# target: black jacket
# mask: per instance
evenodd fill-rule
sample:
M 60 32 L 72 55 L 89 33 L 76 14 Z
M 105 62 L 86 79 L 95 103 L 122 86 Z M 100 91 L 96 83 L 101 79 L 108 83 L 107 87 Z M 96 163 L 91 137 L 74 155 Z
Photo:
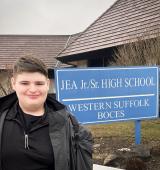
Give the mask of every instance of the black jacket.
M 71 138 L 70 129 L 69 113 L 64 105 L 55 100 L 53 96 L 52 95 L 48 95 L 46 102 L 49 109 L 48 115 L 49 117 L 49 134 L 54 152 L 55 164 L 55 170 L 72 170 L 72 166 L 71 164 L 72 160 L 70 158 L 71 153 L 70 152 L 71 148 L 70 143 Z M 0 98 L 0 159 L 1 157 L 1 145 L 2 131 L 5 118 L 5 117 L 8 112 L 13 106 L 18 99 L 17 100 L 16 92 L 11 94 L 4 97 Z M 0 165 L 0 170 L 2 170 L 1 166 L 1 162 Z

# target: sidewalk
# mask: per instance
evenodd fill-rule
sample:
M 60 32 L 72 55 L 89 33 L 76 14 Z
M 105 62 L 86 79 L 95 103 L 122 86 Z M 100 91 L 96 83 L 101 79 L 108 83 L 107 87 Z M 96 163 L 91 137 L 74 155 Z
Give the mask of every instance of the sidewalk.
M 95 164 L 93 166 L 93 170 L 123 170 L 121 169 L 111 167 L 103 166 Z

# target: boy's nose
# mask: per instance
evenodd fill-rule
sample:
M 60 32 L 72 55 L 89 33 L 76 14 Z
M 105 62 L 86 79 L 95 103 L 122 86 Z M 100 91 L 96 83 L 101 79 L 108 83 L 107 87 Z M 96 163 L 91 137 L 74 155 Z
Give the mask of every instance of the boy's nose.
M 36 86 L 35 85 L 31 85 L 29 89 L 31 92 L 35 92 L 36 90 Z

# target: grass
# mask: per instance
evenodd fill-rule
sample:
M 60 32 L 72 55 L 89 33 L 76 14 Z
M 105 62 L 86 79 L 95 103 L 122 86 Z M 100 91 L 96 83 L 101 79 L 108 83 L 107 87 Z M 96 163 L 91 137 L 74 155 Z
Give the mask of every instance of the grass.
M 121 122 L 106 124 L 88 125 L 87 126 L 91 131 L 93 135 L 93 137 L 111 137 L 115 136 L 120 137 L 134 137 L 134 121 L 128 121 L 126 122 Z M 160 119 L 155 119 L 157 120 L 149 120 L 141 121 L 141 135 L 142 139 L 149 141 L 150 140 L 160 140 Z

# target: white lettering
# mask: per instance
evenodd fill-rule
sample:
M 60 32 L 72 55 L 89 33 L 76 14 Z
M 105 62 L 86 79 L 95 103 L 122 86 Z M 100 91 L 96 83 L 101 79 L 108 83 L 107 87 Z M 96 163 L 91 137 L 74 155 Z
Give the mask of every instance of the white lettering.
M 110 111 L 102 112 L 98 112 L 97 115 L 98 120 L 101 120 L 106 119 L 104 120 L 108 119 L 123 118 L 125 116 L 124 111 L 125 110 L 119 110 L 115 111 Z
M 143 78 L 144 77 L 140 78 L 125 78 L 124 83 L 125 81 L 125 87 L 132 87 L 130 88 L 137 87 L 141 87 L 148 86 L 146 87 L 151 86 L 155 86 L 155 84 L 153 80 L 153 77 L 149 77 Z

